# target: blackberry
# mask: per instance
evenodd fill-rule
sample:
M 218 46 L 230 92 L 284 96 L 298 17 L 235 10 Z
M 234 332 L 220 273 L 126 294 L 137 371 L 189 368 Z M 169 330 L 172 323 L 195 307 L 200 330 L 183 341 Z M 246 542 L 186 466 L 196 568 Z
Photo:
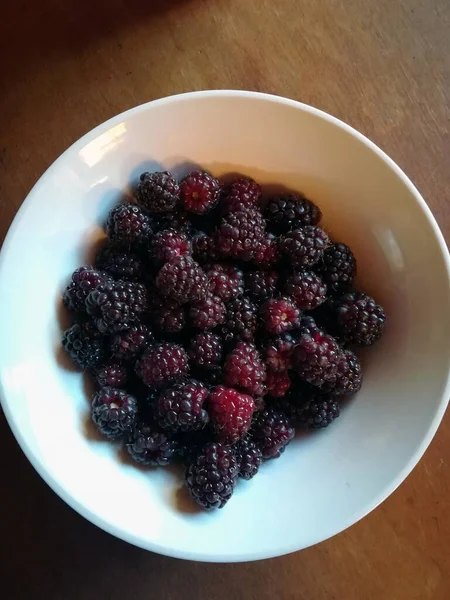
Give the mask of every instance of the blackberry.
M 204 428 L 210 418 L 204 407 L 205 401 L 208 395 L 208 389 L 201 383 L 194 380 L 180 382 L 175 384 L 161 392 L 156 404 L 156 415 L 160 426 L 164 429 L 175 433 L 179 431 L 183 432 L 196 431 Z
M 264 351 L 264 356 L 267 367 L 272 371 L 277 372 L 283 372 L 292 368 L 292 357 L 295 346 L 298 340 L 296 334 L 295 336 L 291 331 L 271 339 L 265 344 Z
M 312 266 L 319 261 L 330 242 L 328 235 L 321 228 L 314 226 L 306 226 L 300 229 L 296 229 L 286 234 L 281 240 L 279 244 L 279 248 L 281 253 L 293 268 L 303 268 Z
M 178 345 L 170 343 L 163 343 L 148 347 L 147 349 L 136 365 L 136 373 L 148 387 L 160 388 L 187 374 L 189 369 L 188 356 L 182 347 Z
M 308 406 L 310 401 L 318 395 L 318 389 L 298 379 L 295 381 L 295 374 L 293 374 L 293 384 L 287 394 L 283 397 L 276 400 L 276 407 L 284 412 L 293 425 L 304 425 L 304 409 Z
M 319 326 L 314 318 L 310 315 L 303 315 L 301 319 L 299 330 L 299 335 L 308 335 L 313 337 L 317 334 L 320 335 L 324 335 L 325 333 L 324 329 Z
M 242 295 L 244 291 L 244 274 L 239 268 L 233 265 L 221 264 L 216 263 L 207 268 L 206 272 L 208 280 L 208 288 L 211 294 L 217 296 L 225 302 Z
M 268 232 L 261 240 L 254 253 L 253 261 L 260 269 L 269 269 L 274 267 L 277 263 L 280 256 L 278 239 L 272 234 Z
M 203 332 L 196 335 L 191 342 L 188 351 L 189 358 L 191 359 L 192 363 L 199 367 L 209 367 L 217 365 L 221 362 L 222 354 L 222 342 L 219 335 L 209 332 Z
M 115 358 L 120 361 L 135 361 L 149 345 L 153 341 L 153 337 L 149 328 L 143 324 L 138 324 L 133 326 L 129 329 L 115 334 L 112 339 L 111 344 L 111 350 Z
M 150 255 L 155 265 L 160 266 L 166 262 L 170 261 L 179 256 L 184 256 L 192 254 L 192 245 L 185 233 L 172 229 L 167 229 L 157 233 L 152 239 L 151 244 Z
M 147 307 L 147 292 L 145 288 L 142 284 L 122 281 L 110 282 L 100 285 L 87 296 L 86 303 L 87 312 L 93 316 L 99 330 L 103 333 L 112 333 L 128 329 L 133 326 Z
M 241 177 L 231 182 L 223 191 L 221 202 L 221 210 L 224 215 L 249 207 L 253 207 L 258 206 L 261 195 L 261 188 L 253 179 L 246 177 Z
M 281 297 L 266 301 L 261 308 L 260 312 L 264 327 L 267 332 L 273 335 L 279 335 L 288 331 L 298 328 L 300 324 L 300 319 L 301 315 L 300 311 L 292 300 L 287 297 Z
M 249 480 L 256 475 L 262 463 L 262 455 L 261 451 L 252 439 L 248 435 L 237 443 L 234 448 L 239 468 L 239 477 Z
M 338 403 L 333 396 L 327 395 L 320 394 L 311 396 L 311 397 L 303 407 L 302 414 L 302 419 L 308 428 L 322 428 L 326 427 L 335 419 L 340 416 L 340 408 Z
M 189 315 L 193 326 L 202 329 L 211 329 L 225 322 L 225 305 L 219 297 L 208 294 L 208 295 L 203 298 L 192 303 L 190 308 Z
M 184 307 L 182 306 L 176 301 L 169 298 L 161 298 L 159 295 L 155 294 L 150 302 L 148 315 L 152 323 L 159 331 L 172 334 L 181 332 L 186 327 L 186 316 Z
M 133 429 L 128 438 L 126 446 L 129 453 L 134 460 L 138 463 L 145 466 L 165 466 L 177 461 L 181 457 L 182 451 L 182 447 L 178 440 L 172 439 L 166 434 L 157 431 L 154 426 L 144 422 L 138 422 Z
M 136 191 L 136 200 L 138 205 L 146 211 L 153 213 L 165 213 L 174 211 L 179 201 L 180 190 L 177 182 L 173 176 L 167 171 L 151 173 L 145 172 L 140 177 L 140 181 L 137 186 Z
M 222 508 L 232 496 L 238 474 L 238 466 L 236 458 L 230 446 L 215 443 L 207 443 L 186 470 L 186 485 L 194 501 L 205 509 Z
M 226 316 L 225 323 L 222 329 L 224 340 L 229 343 L 238 340 L 253 341 L 257 325 L 257 308 L 247 297 L 243 296 L 229 301 L 226 306 Z
M 350 248 L 343 243 L 333 244 L 326 249 L 320 262 L 316 264 L 316 269 L 328 286 L 330 292 L 341 295 L 350 289 L 353 283 L 357 270 L 356 260 Z
M 180 256 L 166 263 L 160 270 L 156 279 L 156 285 L 161 294 L 172 298 L 180 302 L 188 302 L 201 299 L 205 295 L 207 284 L 206 275 L 199 265 L 190 256 Z
M 254 441 L 261 452 L 264 459 L 277 458 L 281 455 L 294 436 L 295 432 L 288 418 L 282 411 L 273 407 L 269 407 L 258 413 L 252 426 L 251 435 Z
M 133 246 L 141 246 L 148 243 L 152 232 L 149 217 L 137 206 L 130 203 L 115 206 L 110 212 L 106 224 L 106 233 L 111 242 L 120 245 L 125 246 L 129 248 Z
M 327 292 L 327 286 L 320 277 L 313 272 L 309 271 L 301 271 L 295 273 L 287 279 L 285 287 L 285 292 L 293 298 L 298 308 L 302 310 L 312 310 L 316 308 L 325 301 Z
M 73 362 L 79 367 L 84 369 L 96 366 L 104 359 L 104 347 L 103 338 L 93 324 L 86 322 L 87 323 L 75 324 L 65 331 L 62 338 L 62 346 Z
M 212 237 L 207 234 L 203 232 L 199 232 L 194 236 L 192 241 L 193 251 L 193 256 L 200 264 L 206 263 L 217 260 L 219 256 L 216 248 L 215 241 Z
M 253 396 L 263 396 L 265 392 L 266 369 L 255 346 L 244 342 L 239 342 L 226 359 L 223 373 L 224 375 L 224 383 L 231 387 L 242 389 Z
M 320 222 L 322 215 L 320 209 L 312 202 L 306 198 L 302 193 L 297 194 L 284 194 L 271 197 L 268 201 L 265 211 L 265 215 L 269 222 L 272 229 L 278 233 L 283 233 L 306 226 L 312 225 L 316 225 Z
M 272 297 L 276 291 L 276 286 L 278 279 L 278 275 L 276 271 L 266 271 L 260 270 L 258 271 L 250 271 L 245 274 L 246 293 L 257 302 L 260 302 Z
M 71 282 L 67 287 L 63 295 L 63 302 L 66 307 L 73 312 L 84 313 L 86 310 L 85 301 L 88 294 L 100 284 L 105 282 L 110 279 L 109 275 L 90 266 L 82 266 L 75 271 L 72 275 Z
M 385 325 L 386 315 L 382 307 L 371 297 L 364 293 L 358 292 L 353 292 L 345 295 L 339 299 L 335 306 L 338 330 L 347 342 L 360 346 L 370 346 L 381 337 Z
M 131 252 L 125 252 L 122 248 L 114 246 L 108 245 L 97 253 L 95 261 L 95 266 L 104 271 L 117 280 L 139 281 L 143 279 L 145 270 L 142 260 L 135 254 Z
M 266 382 L 267 394 L 275 398 L 280 398 L 284 397 L 289 390 L 291 386 L 291 379 L 286 371 L 277 371 L 268 370 L 267 373 Z
M 219 385 L 212 390 L 207 401 L 207 410 L 209 414 L 212 429 L 217 440 L 224 443 L 232 444 L 245 435 L 250 427 L 254 410 L 254 401 L 252 397 L 246 394 L 238 392 L 234 389 Z
M 205 171 L 191 171 L 180 183 L 180 196 L 182 204 L 187 212 L 202 215 L 209 212 L 218 204 L 220 192 L 220 184 L 218 180 Z
M 360 390 L 362 385 L 362 372 L 361 365 L 356 355 L 351 350 L 343 350 L 342 357 L 338 364 L 336 382 L 322 386 L 322 390 L 331 392 L 336 396 L 340 396 L 354 394 Z
M 249 208 L 231 213 L 223 219 L 216 233 L 215 240 L 218 251 L 224 256 L 229 256 L 233 258 L 248 261 L 253 259 L 258 246 L 264 237 L 265 227 L 265 221 L 260 211 L 256 209 Z
M 193 230 L 190 217 L 185 211 L 176 210 L 168 213 L 160 213 L 156 215 L 153 215 L 153 231 L 156 233 L 169 229 L 183 233 L 189 236 L 193 234 Z
M 123 365 L 115 362 L 109 362 L 97 367 L 93 370 L 94 379 L 100 387 L 104 387 L 123 388 L 127 382 L 128 374 L 127 368 Z
M 315 333 L 312 335 L 304 334 L 300 338 L 293 355 L 294 365 L 300 377 L 304 380 L 311 384 L 319 387 L 327 383 L 333 383 L 336 381 L 339 363 L 342 357 L 341 349 L 335 339 L 327 334 Z
M 92 403 L 92 419 L 98 430 L 105 436 L 110 439 L 116 439 L 133 428 L 137 414 L 137 402 L 135 398 L 123 390 L 111 387 L 104 387 L 94 395 Z

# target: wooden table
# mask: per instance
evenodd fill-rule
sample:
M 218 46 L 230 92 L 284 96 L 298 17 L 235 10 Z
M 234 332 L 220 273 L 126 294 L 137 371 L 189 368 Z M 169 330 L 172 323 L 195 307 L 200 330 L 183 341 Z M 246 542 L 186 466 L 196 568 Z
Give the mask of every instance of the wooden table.
M 88 0 L 84 2 L 73 0 L 4 0 L 0 28 L 0 237 L 2 240 L 20 204 L 39 176 L 73 141 L 102 121 L 139 103 L 182 91 L 218 88 L 250 89 L 284 95 L 316 106 L 348 122 L 380 145 L 411 177 L 425 197 L 447 237 L 450 233 L 450 5 L 448 0 L 159 0 Z M 319 600 L 438 600 L 450 598 L 450 416 L 448 412 L 432 445 L 410 477 L 381 507 L 348 531 L 316 547 L 279 559 L 239 565 L 210 565 L 177 561 L 141 551 L 107 535 L 76 514 L 51 492 L 26 461 L 1 416 L 1 474 L 2 554 L 0 580 L 5 599 L 70 600 L 198 599 Z

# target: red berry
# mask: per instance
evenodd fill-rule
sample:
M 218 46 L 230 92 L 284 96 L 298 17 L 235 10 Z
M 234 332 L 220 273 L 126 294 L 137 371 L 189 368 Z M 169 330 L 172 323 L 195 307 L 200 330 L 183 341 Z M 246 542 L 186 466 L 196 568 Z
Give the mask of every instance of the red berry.
M 214 295 L 219 297 L 225 302 L 242 295 L 244 291 L 244 276 L 242 271 L 237 267 L 233 265 L 221 264 L 216 263 L 206 269 L 208 281 L 208 290 Z
M 292 356 L 298 338 L 291 333 L 285 333 L 268 341 L 264 349 L 264 356 L 267 367 L 272 371 L 277 372 L 281 372 L 286 371 L 292 368 Z
M 331 335 L 318 332 L 312 335 L 304 334 L 300 338 L 293 355 L 294 365 L 300 377 L 311 384 L 320 387 L 326 383 L 331 384 L 336 381 L 338 374 L 338 367 L 342 357 L 342 351 L 335 339 Z
M 245 435 L 245 433 L 249 430 L 254 410 L 254 401 L 251 396 L 241 393 L 233 389 L 222 386 L 217 386 L 211 393 L 208 400 L 207 407 L 210 417 L 211 424 L 217 440 L 224 443 L 232 444 Z
M 151 257 L 156 265 L 161 265 L 179 256 L 184 256 L 192 254 L 192 246 L 185 233 L 171 229 L 167 229 L 157 233 L 152 239 L 151 246 Z
M 289 298 L 283 297 L 269 300 L 261 307 L 261 315 L 264 327 L 269 334 L 277 335 L 297 328 L 300 324 L 301 313 L 293 301 Z
M 208 173 L 204 171 L 193 171 L 184 178 L 180 183 L 180 197 L 185 210 L 191 213 L 198 214 L 205 214 L 214 208 L 217 204 L 219 200 L 220 188 L 220 184 L 218 180 L 213 177 Z
M 260 211 L 251 207 L 232 213 L 223 219 L 216 233 L 215 238 L 216 246 L 219 252 L 224 256 L 229 256 L 233 258 L 248 261 L 253 259 L 257 249 L 264 236 L 265 228 L 265 221 Z
M 189 368 L 188 357 L 186 353 L 182 347 L 175 344 L 167 343 L 162 343 L 148 348 L 136 365 L 136 373 L 148 387 L 159 388 L 187 374 Z
M 259 268 L 265 269 L 269 269 L 275 266 L 280 257 L 278 239 L 273 234 L 269 233 L 262 238 L 255 251 L 253 259 Z
M 275 398 L 281 398 L 285 396 L 291 386 L 291 381 L 287 371 L 277 372 L 269 370 L 267 372 L 266 385 L 268 394 Z
M 170 297 L 181 303 L 185 303 L 195 300 L 199 300 L 205 295 L 207 284 L 206 275 L 199 265 L 189 256 L 180 256 L 164 264 L 158 274 L 156 280 L 156 285 L 162 295 Z
M 239 342 L 226 359 L 224 369 L 224 383 L 229 386 L 242 389 L 254 396 L 263 396 L 265 392 L 266 369 L 255 346 L 244 342 Z
M 211 329 L 220 324 L 224 323 L 225 319 L 225 305 L 219 297 L 211 295 L 208 295 L 201 299 L 191 303 L 189 314 L 192 324 L 201 329 Z
M 194 364 L 199 367 L 212 367 L 220 363 L 222 356 L 222 342 L 219 335 L 209 332 L 204 332 L 197 334 L 192 340 L 188 352 L 189 357 Z
M 312 310 L 316 308 L 326 300 L 327 286 L 320 277 L 313 272 L 307 271 L 300 271 L 289 277 L 286 282 L 285 289 L 286 293 L 293 298 L 298 308 L 302 310 Z
M 224 190 L 221 201 L 221 209 L 223 214 L 225 215 L 250 206 L 258 206 L 261 195 L 261 188 L 253 179 L 246 177 L 242 177 L 235 180 L 229 185 Z

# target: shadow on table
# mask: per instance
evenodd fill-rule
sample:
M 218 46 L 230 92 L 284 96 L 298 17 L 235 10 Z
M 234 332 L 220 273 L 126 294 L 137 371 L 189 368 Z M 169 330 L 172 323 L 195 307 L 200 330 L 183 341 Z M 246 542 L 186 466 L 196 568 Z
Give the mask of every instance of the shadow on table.
M 43 64 L 47 58 L 55 56 L 60 60 L 66 55 L 83 54 L 88 62 L 89 57 L 86 51 L 103 37 L 113 36 L 131 25 L 145 27 L 163 13 L 176 10 L 181 6 L 198 2 L 204 0 L 110 0 L 106 4 L 101 0 L 91 0 L 87 2 L 50 0 L 24 0 L 20 2 L 9 2 L 2 4 L 2 18 L 0 24 L 0 77 L 6 84 L 26 71 L 33 75 L 33 65 L 37 62 Z M 121 49 L 120 36 L 117 41 Z

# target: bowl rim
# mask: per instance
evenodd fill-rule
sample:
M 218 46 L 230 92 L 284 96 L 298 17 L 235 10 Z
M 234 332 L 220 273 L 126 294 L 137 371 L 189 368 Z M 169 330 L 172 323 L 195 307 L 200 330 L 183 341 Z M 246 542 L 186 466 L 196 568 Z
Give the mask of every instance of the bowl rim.
M 306 545 L 291 544 L 287 546 L 279 545 L 273 552 L 257 551 L 240 554 L 238 550 L 234 556 L 191 551 L 185 552 L 141 539 L 115 525 L 109 523 L 77 501 L 49 472 L 46 467 L 36 456 L 29 442 L 22 434 L 20 425 L 11 412 L 1 369 L 0 370 L 0 401 L 8 424 L 21 449 L 33 467 L 52 490 L 65 502 L 82 516 L 98 527 L 116 537 L 143 549 L 152 551 L 169 557 L 206 562 L 241 562 L 259 560 L 285 555 L 311 546 L 331 538 L 358 522 L 390 496 L 408 476 L 419 461 L 432 441 L 446 410 L 450 393 L 450 369 L 438 408 L 425 434 L 411 457 L 394 479 L 386 486 L 365 506 L 326 537 L 319 536 Z M 67 156 L 81 148 L 109 129 L 129 118 L 147 110 L 152 107 L 200 98 L 247 98 L 285 105 L 314 115 L 343 130 L 358 140 L 375 153 L 391 169 L 410 191 L 431 227 L 445 263 L 448 287 L 450 291 L 450 255 L 444 238 L 430 209 L 416 187 L 398 165 L 372 141 L 351 126 L 326 112 L 301 102 L 276 95 L 242 90 L 216 89 L 177 94 L 150 101 L 131 108 L 103 122 L 85 134 L 65 150 L 46 170 L 34 185 L 19 208 L 9 228 L 0 253 L 0 282 L 9 247 L 14 243 L 16 231 L 34 196 Z

